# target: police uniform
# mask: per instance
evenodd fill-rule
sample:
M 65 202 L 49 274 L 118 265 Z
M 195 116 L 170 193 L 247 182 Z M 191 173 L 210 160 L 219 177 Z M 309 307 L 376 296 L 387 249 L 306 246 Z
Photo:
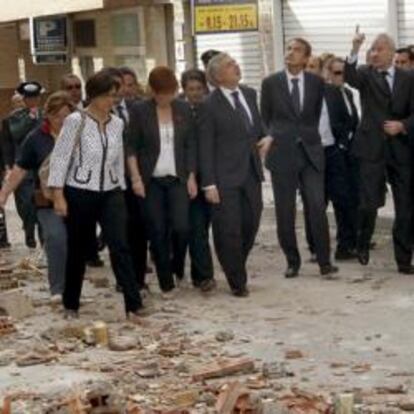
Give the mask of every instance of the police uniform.
M 22 144 L 30 132 L 41 123 L 42 114 L 39 108 L 24 108 L 11 113 L 3 122 L 3 127 L 1 143 L 2 147 L 5 166 L 11 169 L 14 165 L 20 154 L 20 149 Z M 25 233 L 25 237 L 26 245 L 31 248 L 36 247 L 35 234 L 35 229 L 37 221 L 36 209 L 34 202 L 34 177 L 32 172 L 28 172 L 25 178 L 15 192 L 15 200 L 17 211 L 23 222 L 23 226 Z M 42 86 L 37 82 L 22 82 L 15 91 L 25 98 L 39 97 L 42 91 Z

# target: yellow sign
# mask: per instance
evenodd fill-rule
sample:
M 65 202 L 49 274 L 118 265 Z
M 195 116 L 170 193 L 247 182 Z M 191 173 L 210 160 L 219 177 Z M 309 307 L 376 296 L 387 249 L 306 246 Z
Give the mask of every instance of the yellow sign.
M 223 32 L 258 31 L 258 8 L 257 1 L 242 2 L 231 4 L 197 4 L 197 1 L 194 5 L 194 28 L 195 34 L 199 34 Z

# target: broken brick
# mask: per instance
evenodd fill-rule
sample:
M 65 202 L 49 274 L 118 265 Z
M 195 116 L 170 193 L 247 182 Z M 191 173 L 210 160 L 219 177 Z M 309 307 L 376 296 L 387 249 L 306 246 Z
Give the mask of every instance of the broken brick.
M 193 375 L 193 381 L 200 381 L 213 378 L 217 378 L 235 374 L 238 373 L 245 373 L 252 372 L 255 367 L 254 360 L 249 358 L 240 358 L 242 359 L 230 360 L 222 360 L 208 365 L 203 368 L 198 372 Z
M 16 331 L 16 329 L 10 317 L 4 316 L 0 316 L 0 336 L 6 335 L 12 333 Z

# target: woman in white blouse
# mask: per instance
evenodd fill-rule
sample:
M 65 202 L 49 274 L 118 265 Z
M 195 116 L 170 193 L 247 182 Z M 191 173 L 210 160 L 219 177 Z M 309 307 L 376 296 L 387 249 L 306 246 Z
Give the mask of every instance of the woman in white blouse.
M 172 296 L 175 286 L 174 274 L 178 280 L 183 279 L 185 258 L 189 232 L 189 199 L 197 196 L 197 186 L 195 178 L 196 164 L 196 147 L 194 122 L 190 106 L 186 102 L 176 99 L 178 83 L 173 71 L 165 66 L 153 69 L 149 77 L 149 82 L 153 95 L 153 99 L 136 104 L 131 110 L 128 137 L 129 156 L 128 161 L 130 167 L 132 187 L 135 194 L 145 199 L 149 224 L 148 231 L 151 243 L 151 248 L 161 290 L 166 298 Z
M 97 222 L 100 224 L 110 251 L 113 270 L 122 285 L 127 316 L 136 321 L 142 307 L 142 303 L 134 272 L 126 237 L 126 213 L 123 192 L 125 188 L 123 138 L 123 122 L 111 112 L 119 85 L 109 74 L 102 71 L 92 76 L 86 83 L 87 98 L 90 103 L 84 112 L 75 112 L 66 119 L 51 156 L 49 186 L 54 189 L 54 206 L 56 213 L 66 218 L 68 237 L 68 255 L 65 288 L 63 298 L 66 317 L 77 317 L 87 258 L 89 238 L 85 231 Z

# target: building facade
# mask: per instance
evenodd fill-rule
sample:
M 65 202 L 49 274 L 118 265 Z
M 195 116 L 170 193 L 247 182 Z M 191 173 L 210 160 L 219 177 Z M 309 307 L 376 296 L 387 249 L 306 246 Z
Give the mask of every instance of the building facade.
M 259 30 L 248 32 L 193 34 L 190 0 L 37 0 L 29 2 L 18 0 L 1 9 L 0 22 L 0 114 L 7 112 L 9 99 L 18 83 L 23 80 L 39 80 L 49 92 L 57 89 L 62 75 L 70 72 L 77 73 L 84 81 L 92 73 L 105 66 L 116 65 L 127 65 L 135 69 L 141 82 L 145 83 L 149 71 L 156 65 L 167 65 L 174 68 L 178 74 L 190 67 L 200 65 L 199 56 L 203 51 L 212 48 L 228 52 L 239 61 L 243 73 L 243 82 L 259 89 L 262 77 L 282 67 L 285 44 L 291 38 L 297 36 L 305 37 L 312 43 L 315 53 L 332 52 L 344 57 L 348 52 L 356 24 L 367 34 L 367 45 L 376 33 L 385 31 L 393 35 L 400 46 L 414 43 L 414 0 L 257 0 Z M 69 48 L 68 60 L 63 64 L 34 65 L 30 42 L 30 17 L 62 15 L 67 17 L 69 32 L 68 40 Z

